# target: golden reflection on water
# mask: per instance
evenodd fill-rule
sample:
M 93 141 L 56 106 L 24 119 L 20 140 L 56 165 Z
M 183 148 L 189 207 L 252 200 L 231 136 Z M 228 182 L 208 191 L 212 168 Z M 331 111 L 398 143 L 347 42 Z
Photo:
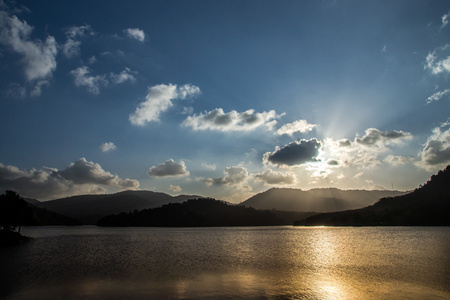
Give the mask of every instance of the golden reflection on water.
M 448 240 L 449 229 L 433 229 L 349 228 L 316 227 L 312 228 L 283 228 L 179 229 L 175 230 L 147 229 L 124 229 L 118 232 L 106 231 L 109 235 L 99 234 L 91 238 L 64 236 L 59 239 L 38 239 L 18 257 L 21 265 L 27 268 L 18 271 L 21 276 L 26 275 L 18 289 L 8 299 L 151 299 L 354 299 L 450 299 L 450 244 Z M 41 261 L 53 262 L 50 268 L 47 263 Z

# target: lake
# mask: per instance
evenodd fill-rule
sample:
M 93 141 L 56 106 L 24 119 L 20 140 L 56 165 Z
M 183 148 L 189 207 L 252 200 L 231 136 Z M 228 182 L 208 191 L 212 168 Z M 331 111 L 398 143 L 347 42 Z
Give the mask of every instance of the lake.
M 243 227 L 221 228 L 103 228 L 92 226 L 75 227 L 32 227 L 22 228 L 22 233 L 35 238 L 29 243 L 0 250 L 0 299 L 6 299 L 450 299 L 450 227 Z

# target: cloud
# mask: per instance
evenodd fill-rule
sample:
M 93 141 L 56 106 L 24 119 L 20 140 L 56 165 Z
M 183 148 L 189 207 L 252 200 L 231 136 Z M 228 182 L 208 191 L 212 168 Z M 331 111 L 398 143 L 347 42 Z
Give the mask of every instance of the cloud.
M 383 132 L 375 128 L 370 128 L 365 131 L 365 135 L 361 138 L 357 137 L 355 139 L 355 143 L 363 145 L 369 147 L 373 146 L 378 145 L 378 146 L 393 142 L 412 138 L 411 134 L 407 132 L 393 130 L 388 132 Z
M 163 177 L 182 176 L 186 176 L 190 175 L 190 173 L 186 168 L 185 163 L 182 161 L 178 162 L 180 163 L 174 161 L 173 159 L 170 159 L 165 162 L 157 166 L 153 166 L 149 169 L 148 174 L 153 177 Z
M 80 54 L 80 47 L 81 43 L 78 38 L 84 37 L 86 33 L 93 35 L 94 33 L 90 25 L 85 25 L 81 26 L 73 26 L 66 29 L 65 33 L 67 38 L 65 43 L 61 46 L 62 52 L 65 56 L 69 58 L 81 55 Z
M 381 131 L 375 128 L 368 128 L 362 137 L 356 136 L 353 140 L 345 139 L 335 140 L 328 138 L 323 141 L 322 154 L 329 159 L 328 164 L 329 166 L 336 166 L 347 167 L 354 166 L 368 168 L 372 168 L 381 163 L 379 156 L 383 153 L 389 150 L 389 146 L 396 144 L 397 145 L 407 140 L 411 140 L 413 136 L 411 133 L 396 130 L 388 131 Z M 401 160 L 398 158 L 395 160 L 390 161 L 389 158 L 386 162 L 390 162 L 394 165 L 400 164 Z M 330 165 L 330 161 L 334 163 Z
M 102 152 L 109 152 L 117 149 L 117 148 L 114 143 L 110 142 L 106 142 L 100 145 L 100 150 L 101 148 Z
M 318 125 L 314 124 L 310 124 L 305 120 L 297 120 L 296 122 L 290 123 L 284 125 L 276 131 L 276 134 L 280 135 L 287 134 L 292 136 L 295 132 L 297 132 L 304 133 L 308 131 L 312 131 Z
M 191 127 L 194 131 L 203 130 L 213 130 L 225 132 L 232 131 L 248 131 L 253 130 L 259 127 L 264 126 L 271 130 L 276 123 L 275 119 L 281 117 L 273 110 L 267 112 L 257 113 L 252 109 L 240 113 L 234 110 L 233 110 L 225 114 L 222 108 L 218 108 L 214 110 L 196 115 L 188 116 L 185 120 L 182 125 L 186 127 Z
M 227 167 L 224 172 L 226 176 L 222 177 L 214 178 L 215 179 L 209 178 L 204 181 L 209 185 L 236 185 L 246 183 L 249 176 L 249 174 L 247 170 L 243 167 L 238 166 L 235 166 L 231 167 Z
M 129 29 L 125 29 L 124 32 L 128 38 L 135 39 L 141 42 L 144 42 L 145 38 L 145 34 L 144 31 L 137 28 L 127 28 Z
M 266 152 L 263 157 L 263 162 L 278 166 L 292 166 L 304 164 L 310 162 L 314 162 L 318 161 L 317 157 L 318 157 L 320 148 L 322 147 L 322 143 L 316 139 L 307 140 L 295 141 L 281 148 L 277 146 L 274 152 Z
M 116 84 L 119 84 L 127 82 L 127 81 L 134 82 L 136 81 L 136 78 L 131 74 L 131 70 L 129 68 L 125 68 L 122 72 L 118 74 L 110 73 L 110 77 L 112 82 Z
M 19 20 L 15 15 L 9 16 L 6 12 L 0 11 L 0 43 L 10 47 L 14 51 L 22 56 L 22 61 L 26 78 L 30 82 L 40 82 L 40 86 L 41 86 L 50 79 L 57 66 L 56 60 L 57 50 L 57 44 L 55 38 L 52 36 L 48 36 L 44 42 L 39 39 L 31 40 L 31 34 L 33 30 L 32 26 L 28 25 L 26 21 Z M 35 92 L 35 95 L 40 94 Z
M 94 76 L 90 75 L 91 72 L 89 68 L 85 66 L 83 66 L 71 71 L 70 74 L 74 76 L 75 80 L 75 85 L 78 86 L 83 86 L 87 87 L 88 91 L 93 94 L 99 94 L 100 90 L 100 86 L 104 86 L 108 85 L 108 81 L 105 77 L 105 75 L 98 75 Z
M 207 169 L 214 170 L 216 169 L 216 165 L 214 164 L 202 163 L 202 167 L 206 168 Z
M 449 52 L 447 51 L 450 47 L 450 46 L 449 44 L 443 46 L 438 48 L 432 52 L 428 53 L 426 57 L 426 64 L 424 68 L 425 69 L 429 69 L 433 75 L 437 75 L 442 73 L 445 72 L 449 73 L 450 71 L 450 55 L 445 58 L 440 58 L 438 57 L 439 53 L 444 52 Z
M 414 161 L 414 158 L 412 157 L 396 156 L 394 155 L 389 155 L 382 161 L 386 163 L 394 166 L 403 165 L 411 162 Z
M 450 129 L 442 131 L 440 127 L 433 128 L 433 134 L 428 138 L 426 143 L 420 155 L 422 160 L 419 162 L 419 166 L 431 171 L 435 170 L 437 168 L 445 167 L 450 161 Z
M 287 185 L 292 184 L 296 182 L 296 177 L 295 173 L 291 172 L 284 173 L 271 170 L 272 169 L 266 169 L 264 172 L 253 175 L 256 179 L 264 181 L 265 184 L 272 185 Z
M 443 96 L 447 95 L 450 91 L 450 89 L 446 89 L 442 91 L 439 91 L 428 97 L 426 101 L 427 104 L 431 103 L 431 102 L 440 100 Z
M 40 170 L 33 169 L 29 170 L 21 170 L 14 166 L 6 166 L 0 163 L 0 187 L 6 189 L 11 189 L 16 191 L 24 197 L 31 197 L 41 199 L 50 199 L 72 195 L 88 193 L 103 193 L 106 191 L 104 187 L 110 187 L 118 189 L 135 189 L 139 188 L 139 181 L 132 179 L 122 179 L 102 169 L 100 165 L 86 160 L 84 157 L 75 162 L 70 164 L 64 170 L 60 171 L 58 169 L 45 167 Z
M 166 84 L 161 84 L 150 87 L 145 101 L 140 103 L 135 112 L 129 115 L 129 119 L 132 125 L 143 126 L 149 122 L 158 122 L 160 113 L 164 112 L 173 105 L 172 100 L 183 99 L 200 94 L 200 89 L 196 86 L 187 84 L 180 87 L 172 84 L 164 85 Z
M 169 185 L 168 190 L 169 190 L 175 193 L 180 193 L 182 190 L 183 189 L 179 186 Z
M 441 19 L 442 21 L 441 29 L 442 28 L 443 28 L 448 25 L 450 12 L 448 13 L 443 15 Z

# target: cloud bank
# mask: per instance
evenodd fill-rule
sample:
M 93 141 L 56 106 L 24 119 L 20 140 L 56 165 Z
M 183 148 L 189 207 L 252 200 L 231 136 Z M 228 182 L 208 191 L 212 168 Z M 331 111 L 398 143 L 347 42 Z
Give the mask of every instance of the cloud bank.
M 23 196 L 40 199 L 51 199 L 73 195 L 92 193 L 102 193 L 106 192 L 105 187 L 110 187 L 121 190 L 126 189 L 135 189 L 139 188 L 139 181 L 132 179 L 121 179 L 118 175 L 114 175 L 102 169 L 100 165 L 96 163 L 88 161 L 83 157 L 78 160 L 70 164 L 63 170 L 45 167 L 39 170 L 34 169 L 28 170 L 21 170 L 17 167 L 4 165 L 0 163 L 0 187 L 4 189 L 9 189 L 14 190 Z

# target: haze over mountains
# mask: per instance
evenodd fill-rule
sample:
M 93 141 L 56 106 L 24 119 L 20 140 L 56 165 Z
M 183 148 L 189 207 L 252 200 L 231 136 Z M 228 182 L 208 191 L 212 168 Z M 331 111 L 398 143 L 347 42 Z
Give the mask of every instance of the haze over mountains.
M 332 212 L 365 207 L 373 204 L 383 197 L 403 195 L 407 192 L 381 190 L 342 190 L 334 188 L 324 188 L 305 191 L 298 189 L 273 188 L 256 195 L 241 203 L 242 205 L 259 209 L 272 209 L 288 211 L 321 212 Z
M 201 198 L 196 195 L 180 195 L 176 197 L 163 193 L 148 191 L 126 191 L 113 194 L 97 195 L 82 195 L 42 202 L 32 199 L 27 199 L 28 202 L 53 212 L 73 218 L 84 224 L 95 224 L 102 217 L 114 214 L 124 213 L 159 207 L 171 203 L 181 203 L 187 200 Z M 274 188 L 262 193 L 258 194 L 243 202 L 239 205 L 262 210 L 271 209 L 282 211 L 311 212 L 328 212 L 359 208 L 371 205 L 383 197 L 404 194 L 397 191 L 376 191 L 350 190 L 346 191 L 333 188 L 304 191 L 297 189 L 284 189 Z

